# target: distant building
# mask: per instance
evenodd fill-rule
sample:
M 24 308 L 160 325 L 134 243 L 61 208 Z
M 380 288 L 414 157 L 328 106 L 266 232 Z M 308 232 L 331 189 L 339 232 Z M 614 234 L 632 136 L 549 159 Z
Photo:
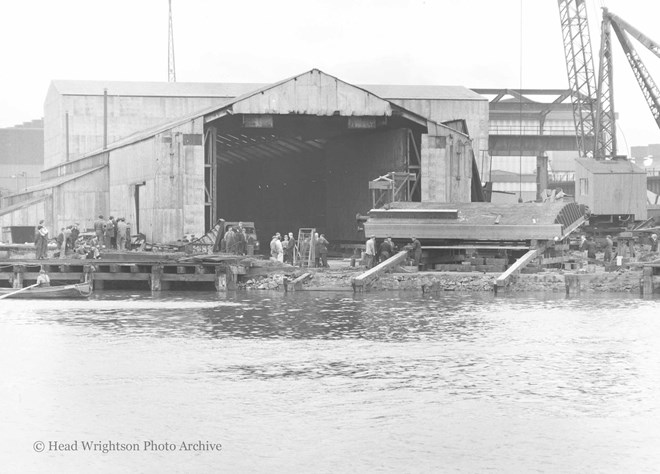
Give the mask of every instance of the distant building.
M 40 173 L 43 168 L 44 142 L 43 138 L 44 134 L 43 120 L 38 119 L 8 128 L 0 128 L 0 195 L 13 194 L 39 182 L 40 178 Z

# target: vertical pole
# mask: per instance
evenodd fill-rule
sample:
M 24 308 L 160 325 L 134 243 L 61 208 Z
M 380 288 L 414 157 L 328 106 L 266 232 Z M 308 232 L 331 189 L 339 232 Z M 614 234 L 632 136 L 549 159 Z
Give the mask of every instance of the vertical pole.
M 21 265 L 16 265 L 18 266 L 14 266 L 13 283 L 13 288 L 19 289 L 24 287 L 23 286 L 25 267 Z
M 215 267 L 215 285 L 216 291 L 223 291 L 227 289 L 227 279 L 225 271 L 223 267 L 219 265 Z
M 65 142 L 66 146 L 65 153 L 65 161 L 69 162 L 70 156 L 70 146 L 69 125 L 69 113 L 68 110 L 65 114 Z
M 217 149 L 217 131 L 216 127 L 212 127 L 210 137 L 211 179 L 211 228 L 217 222 L 218 218 L 218 170 Z
M 238 281 L 238 271 L 236 267 L 231 265 L 227 265 L 226 270 L 227 268 L 226 279 L 226 284 L 227 290 L 236 290 Z
M 161 285 L 161 280 L 163 272 L 163 265 L 154 265 L 151 272 L 150 283 L 151 291 L 161 291 L 162 286 Z
M 643 267 L 642 291 L 642 296 L 649 296 L 653 294 L 654 287 L 653 286 L 653 267 Z
M 108 110 L 107 105 L 108 93 L 107 88 L 104 88 L 103 109 L 103 150 L 107 149 L 108 127 Z
M 579 295 L 581 290 L 580 279 L 578 274 L 574 274 L 572 275 L 565 275 L 566 295 Z
M 544 190 L 548 187 L 548 156 L 537 156 L 536 177 L 536 201 L 541 203 L 542 199 L 542 194 Z

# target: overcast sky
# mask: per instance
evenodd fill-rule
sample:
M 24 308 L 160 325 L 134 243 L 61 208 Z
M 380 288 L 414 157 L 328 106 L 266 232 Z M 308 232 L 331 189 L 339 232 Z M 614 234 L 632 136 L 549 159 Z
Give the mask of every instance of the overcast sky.
M 472 87 L 531 88 L 568 88 L 558 9 L 555 0 L 270 0 L 173 0 L 174 34 L 178 82 L 272 82 L 316 68 L 354 84 L 434 84 Z M 43 102 L 51 79 L 154 81 L 167 81 L 168 0 L 36 0 L 30 1 L 2 0 L 0 36 L 3 63 L 0 78 L 0 127 L 7 127 L 43 116 Z M 620 116 L 620 152 L 627 146 L 660 143 L 660 134 L 619 45 L 615 44 L 615 107 Z M 660 40 L 656 31 L 660 10 L 659 0 L 587 0 L 594 53 L 597 59 L 601 6 L 606 6 L 655 40 Z M 649 70 L 660 85 L 660 60 L 635 43 Z

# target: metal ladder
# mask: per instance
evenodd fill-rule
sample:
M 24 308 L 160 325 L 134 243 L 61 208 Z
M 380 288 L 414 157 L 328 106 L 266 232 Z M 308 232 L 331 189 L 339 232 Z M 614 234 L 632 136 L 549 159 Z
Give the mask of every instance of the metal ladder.
M 314 241 L 315 228 L 300 228 L 298 236 L 297 244 L 300 256 L 298 262 L 301 268 L 309 267 L 313 267 L 315 262 Z

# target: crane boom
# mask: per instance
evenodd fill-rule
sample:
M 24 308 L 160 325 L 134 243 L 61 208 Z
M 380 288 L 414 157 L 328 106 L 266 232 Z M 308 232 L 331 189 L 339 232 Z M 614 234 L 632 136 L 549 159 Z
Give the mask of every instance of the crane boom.
M 603 10 L 603 17 L 607 16 L 612 22 L 617 24 L 621 30 L 625 31 L 639 41 L 643 45 L 658 57 L 660 57 L 660 44 L 656 42 L 615 14 L 610 12 L 605 7 Z
M 660 91 L 642 61 L 626 34 L 622 31 L 616 22 L 612 22 L 612 27 L 618 38 L 639 85 L 642 91 L 646 101 L 657 124 L 660 128 Z
M 616 15 L 611 13 L 605 8 L 603 10 L 603 22 L 611 23 L 613 29 L 624 51 L 626 57 L 631 67 L 649 108 L 658 126 L 660 127 L 660 91 L 648 71 L 626 33 L 628 32 L 657 56 L 660 57 L 660 45 L 646 36 L 631 25 Z
M 594 150 L 587 144 L 588 139 L 594 137 L 596 118 L 596 84 L 585 0 L 558 0 L 562 33 L 569 85 L 571 92 L 578 150 L 581 156 L 594 157 Z
M 597 106 L 596 111 L 594 150 L 594 158 L 599 159 L 615 156 L 617 152 L 616 125 L 614 102 L 613 68 L 611 38 L 611 26 L 609 21 L 606 21 L 604 16 L 601 26 L 601 42 L 599 56 L 599 69 L 596 102 Z

